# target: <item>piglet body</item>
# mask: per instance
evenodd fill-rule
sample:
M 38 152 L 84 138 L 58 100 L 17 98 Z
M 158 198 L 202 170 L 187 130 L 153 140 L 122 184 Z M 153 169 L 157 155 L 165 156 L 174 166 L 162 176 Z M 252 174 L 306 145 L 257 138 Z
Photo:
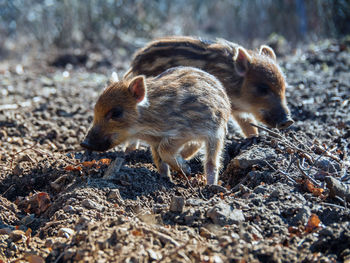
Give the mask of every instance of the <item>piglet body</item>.
M 217 184 L 220 165 L 220 158 L 224 142 L 227 124 L 231 109 L 230 102 L 222 85 L 215 77 L 199 69 L 188 67 L 177 67 L 169 69 L 157 76 L 147 79 L 142 76 L 137 76 L 130 80 L 124 80 L 112 83 L 105 89 L 95 105 L 93 125 L 82 144 L 83 147 L 93 150 L 104 151 L 127 141 L 141 139 L 150 145 L 154 162 L 160 174 L 164 176 L 170 176 L 169 166 L 174 170 L 186 174 L 190 174 L 190 168 L 185 160 L 192 158 L 204 143 L 205 151 L 204 167 L 208 184 Z

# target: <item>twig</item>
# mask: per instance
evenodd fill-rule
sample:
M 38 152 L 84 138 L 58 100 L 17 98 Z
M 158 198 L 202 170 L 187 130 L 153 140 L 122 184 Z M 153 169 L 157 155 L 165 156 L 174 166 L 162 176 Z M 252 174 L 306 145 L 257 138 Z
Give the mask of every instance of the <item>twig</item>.
M 250 124 L 255 127 L 256 127 L 265 131 L 269 134 L 268 137 L 276 139 L 281 142 L 288 146 L 289 147 L 294 149 L 300 152 L 306 153 L 308 152 L 304 150 L 295 145 L 287 140 L 285 137 L 278 133 L 273 131 L 266 127 L 259 125 L 251 123 Z
M 318 187 L 321 187 L 319 183 L 314 179 L 307 174 L 303 169 L 301 166 L 300 161 L 301 160 L 297 160 L 297 166 L 300 171 L 304 177 L 305 177 L 309 180 L 315 185 Z
M 329 147 L 327 147 L 317 158 L 311 165 L 308 170 L 307 172 L 309 173 L 311 170 L 321 158 L 323 156 L 324 156 L 327 151 Z
M 282 174 L 289 180 L 295 184 L 296 184 L 296 181 L 289 176 L 288 173 L 283 171 L 279 169 L 276 169 L 267 161 L 264 162 L 272 169 L 276 172 L 278 172 Z
M 346 162 L 348 157 L 348 153 L 347 149 L 349 145 L 349 143 L 348 143 L 344 146 L 343 155 L 343 162 L 342 169 L 341 173 L 342 173 L 341 179 L 342 181 L 346 180 L 347 176 L 348 178 L 346 166 L 350 164 L 348 164 L 344 163 Z
M 153 230 L 142 227 L 140 229 L 145 233 L 151 234 L 155 236 L 160 239 L 163 243 L 170 243 L 178 247 L 180 246 L 178 242 L 176 241 L 171 237 L 163 233 L 157 232 Z
M 33 149 L 37 144 L 38 142 L 36 141 L 32 146 L 25 148 L 11 155 L 11 159 L 12 158 L 10 162 L 10 169 L 12 170 L 14 158 L 15 156 L 27 150 L 35 150 Z
M 9 185 L 11 186 L 9 187 L 8 188 L 5 192 L 1 194 L 1 196 L 5 196 L 6 193 L 11 189 L 12 189 L 15 184 L 11 184 L 13 185 Z
M 230 190 L 231 191 L 226 194 L 233 193 L 237 192 L 240 188 L 240 186 L 244 184 L 244 183 L 248 181 L 248 176 L 245 176 L 239 183 Z
M 174 250 L 169 253 L 165 254 L 163 258 L 155 262 L 161 262 L 165 259 L 167 258 L 171 258 L 173 255 L 177 254 L 180 250 L 184 248 L 190 244 L 190 240 L 188 241 L 184 244 L 174 249 Z
M 251 125 L 264 131 L 265 131 L 271 135 L 277 138 L 283 139 L 283 136 L 278 133 L 271 130 L 266 127 L 252 123 L 249 124 Z
M 322 202 L 324 203 L 320 203 L 324 205 L 333 207 L 342 209 L 346 209 L 347 208 L 339 205 L 338 205 L 330 203 Z
M 296 134 L 291 134 L 292 138 L 300 144 L 302 144 L 308 151 L 313 152 L 310 147 L 300 141 L 295 135 Z

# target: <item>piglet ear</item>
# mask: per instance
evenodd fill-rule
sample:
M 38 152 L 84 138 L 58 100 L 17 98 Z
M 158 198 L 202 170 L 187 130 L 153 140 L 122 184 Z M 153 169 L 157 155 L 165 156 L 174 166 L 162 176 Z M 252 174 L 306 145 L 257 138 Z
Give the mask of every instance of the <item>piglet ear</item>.
M 236 50 L 236 53 L 233 59 L 235 63 L 235 69 L 237 73 L 237 74 L 243 77 L 247 72 L 251 61 L 251 57 L 246 50 L 242 47 L 238 47 Z
M 138 76 L 134 78 L 133 78 L 130 83 L 129 86 L 129 91 L 135 99 L 137 103 L 139 103 L 143 101 L 145 99 L 147 91 L 145 83 L 145 80 L 143 76 Z
M 264 45 L 263 44 L 260 48 L 259 53 L 260 55 L 264 55 L 269 57 L 276 61 L 276 56 L 272 48 L 268 46 Z

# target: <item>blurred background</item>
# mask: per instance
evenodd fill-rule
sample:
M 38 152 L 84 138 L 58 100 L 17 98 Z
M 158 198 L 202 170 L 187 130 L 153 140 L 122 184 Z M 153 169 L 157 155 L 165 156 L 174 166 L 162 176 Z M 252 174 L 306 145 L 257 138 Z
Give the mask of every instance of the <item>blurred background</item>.
M 251 47 L 256 40 L 268 42 L 272 45 L 296 45 L 300 42 L 306 42 L 315 41 L 321 38 L 337 38 L 350 34 L 350 0 L 225 0 L 220 1 L 204 0 L 59 0 L 0 0 L 0 58 L 5 58 L 17 53 L 17 55 L 32 49 L 48 50 L 53 48 L 60 49 L 67 49 L 105 48 L 123 53 L 128 53 L 143 45 L 152 38 L 169 35 L 192 35 L 210 38 L 221 37 L 236 43 L 245 44 Z

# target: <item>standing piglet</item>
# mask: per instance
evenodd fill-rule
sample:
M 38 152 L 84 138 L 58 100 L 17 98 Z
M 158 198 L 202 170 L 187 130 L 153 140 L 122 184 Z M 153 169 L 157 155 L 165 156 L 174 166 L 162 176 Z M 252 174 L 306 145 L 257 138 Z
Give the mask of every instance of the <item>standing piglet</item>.
M 170 67 L 181 66 L 189 66 L 199 68 L 211 74 L 220 80 L 225 88 L 231 103 L 231 113 L 247 137 L 259 135 L 257 129 L 249 124 L 255 122 L 256 120 L 270 127 L 282 129 L 286 128 L 293 124 L 287 104 L 285 95 L 285 91 L 287 84 L 284 76 L 276 60 L 276 56 L 274 52 L 270 47 L 263 45 L 257 50 L 248 50 L 237 44 L 221 39 L 214 41 L 207 41 L 191 37 L 174 36 L 156 40 L 150 43 L 145 47 L 137 51 L 131 64 L 131 68 L 124 77 L 129 78 L 136 75 L 155 76 L 159 74 Z
M 231 108 L 229 100 L 220 82 L 213 76 L 199 69 L 188 67 L 171 68 L 157 76 L 147 79 L 143 76 L 137 76 L 129 80 L 124 80 L 112 83 L 105 89 L 95 105 L 93 125 L 81 145 L 89 150 L 103 151 L 107 150 L 126 141 L 141 139 L 150 145 L 155 165 L 162 176 L 170 176 L 169 166 L 174 170 L 186 174 L 190 174 L 190 168 L 185 161 L 194 156 L 204 143 L 206 152 L 204 163 L 204 168 L 207 178 L 207 184 L 217 184 L 220 165 L 220 158 L 223 147 L 226 130 Z

